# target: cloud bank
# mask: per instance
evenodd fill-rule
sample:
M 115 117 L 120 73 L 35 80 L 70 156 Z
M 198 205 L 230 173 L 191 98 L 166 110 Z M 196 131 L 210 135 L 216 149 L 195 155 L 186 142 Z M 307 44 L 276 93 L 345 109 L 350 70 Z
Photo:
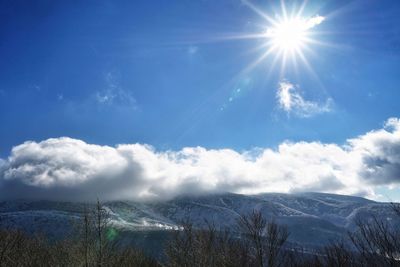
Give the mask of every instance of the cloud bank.
M 289 82 L 280 82 L 279 85 L 276 96 L 277 98 L 279 107 L 284 110 L 288 114 L 293 114 L 300 117 L 309 117 L 313 116 L 317 114 L 326 113 L 332 111 L 332 106 L 333 100 L 330 98 L 327 99 L 325 103 L 322 103 L 305 100 L 301 94 L 298 88 Z
M 374 197 L 376 185 L 400 185 L 400 119 L 391 117 L 382 129 L 372 131 L 347 141 L 345 145 L 327 144 L 316 142 L 284 142 L 275 150 L 269 148 L 240 152 L 229 149 L 208 149 L 201 147 L 187 147 L 177 151 L 158 151 L 149 145 L 137 144 L 122 144 L 114 147 L 89 144 L 83 141 L 65 137 L 48 139 L 41 142 L 28 141 L 13 148 L 8 158 L 0 161 L 0 198 L 5 199 L 23 198 L 61 200 L 92 200 L 97 196 L 104 200 L 165 200 L 184 194 L 200 194 L 212 192 L 230 192 L 243 193 L 315 191 L 358 195 Z

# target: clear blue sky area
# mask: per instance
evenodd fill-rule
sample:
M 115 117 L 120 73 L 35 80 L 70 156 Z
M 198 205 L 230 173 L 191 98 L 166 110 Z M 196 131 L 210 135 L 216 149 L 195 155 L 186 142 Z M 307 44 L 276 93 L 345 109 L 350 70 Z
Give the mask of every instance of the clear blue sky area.
M 282 74 L 280 58 L 274 65 L 275 55 L 268 56 L 247 72 L 247 67 L 264 53 L 267 48 L 258 48 L 266 41 L 261 38 L 233 38 L 229 37 L 259 33 L 268 28 L 268 22 L 242 1 L 0 1 L 0 151 L 3 156 L 8 155 L 11 147 L 27 140 L 42 140 L 50 137 L 67 136 L 99 144 L 136 143 L 148 143 L 160 149 L 178 149 L 185 146 L 202 146 L 212 148 L 230 147 L 239 150 L 276 145 L 284 140 L 313 140 L 342 143 L 347 139 L 380 127 L 387 118 L 399 115 L 400 31 L 400 1 L 309 1 L 303 13 L 310 16 L 319 15 L 326 17 L 324 22 L 317 26 L 314 39 L 325 44 L 309 44 L 304 54 L 313 72 L 298 59 L 297 67 L 289 62 Z M 282 79 L 295 84 L 306 99 L 323 102 L 329 98 L 333 101 L 329 111 L 307 117 L 288 114 L 278 108 L 276 98 L 277 89 Z M 273 17 L 279 15 L 281 3 L 272 1 L 252 1 L 259 9 Z M 290 1 L 286 3 L 287 9 L 299 6 Z

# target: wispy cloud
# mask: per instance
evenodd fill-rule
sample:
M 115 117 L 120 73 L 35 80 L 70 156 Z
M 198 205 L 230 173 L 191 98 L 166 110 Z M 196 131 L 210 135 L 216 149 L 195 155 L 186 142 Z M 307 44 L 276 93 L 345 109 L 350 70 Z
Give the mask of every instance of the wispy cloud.
M 310 18 L 306 20 L 305 24 L 305 28 L 308 29 L 310 29 L 322 23 L 325 19 L 325 17 L 317 15 L 315 16 Z
M 193 46 L 189 46 L 187 49 L 187 53 L 190 55 L 193 55 L 197 53 L 199 49 L 199 47 L 197 46 L 191 45 Z
M 293 114 L 302 117 L 310 117 L 317 114 L 326 113 L 332 111 L 333 100 L 330 98 L 327 99 L 325 103 L 313 102 L 314 101 L 305 100 L 300 91 L 298 87 L 289 82 L 284 81 L 279 83 L 279 87 L 276 95 L 278 102 L 279 107 L 289 114 Z
M 125 107 L 135 109 L 137 108 L 137 102 L 131 91 L 122 88 L 118 79 L 114 73 L 109 72 L 105 74 L 105 79 L 106 85 L 104 89 L 96 91 L 94 95 L 96 102 L 101 105 L 106 105 L 110 106 L 115 105 L 119 107 Z
M 83 141 L 66 137 L 49 139 L 41 142 L 28 141 L 13 148 L 9 157 L 0 161 L 0 198 L 40 198 L 68 200 L 82 200 L 93 199 L 98 196 L 105 200 L 126 199 L 142 200 L 149 199 L 167 199 L 183 194 L 197 194 L 226 191 L 240 193 L 283 192 L 315 191 L 369 196 L 374 197 L 376 188 L 383 185 L 392 186 L 400 186 L 400 119 L 393 118 L 388 120 L 384 128 L 366 133 L 358 137 L 349 140 L 344 146 L 317 142 L 283 142 L 276 150 L 267 148 L 241 152 L 230 149 L 208 149 L 201 147 L 187 147 L 177 151 L 158 151 L 149 145 L 135 144 L 125 144 L 114 147 L 89 144 Z

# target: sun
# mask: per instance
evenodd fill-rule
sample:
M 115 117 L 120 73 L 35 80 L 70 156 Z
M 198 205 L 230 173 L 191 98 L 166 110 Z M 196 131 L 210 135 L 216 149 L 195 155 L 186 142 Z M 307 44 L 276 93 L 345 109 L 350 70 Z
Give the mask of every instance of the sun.
M 281 22 L 276 25 L 272 28 L 267 29 L 266 36 L 270 43 L 273 48 L 280 50 L 284 52 L 293 52 L 302 48 L 306 44 L 307 40 L 307 29 L 306 24 L 304 20 L 299 18 L 293 18 Z
M 287 63 L 290 61 L 294 66 L 295 70 L 297 70 L 299 62 L 303 64 L 311 73 L 315 73 L 307 59 L 307 54 L 316 51 L 313 49 L 315 45 L 331 45 L 319 40 L 319 33 L 315 28 L 325 20 L 325 17 L 317 14 L 311 14 L 306 11 L 306 0 L 299 6 L 289 7 L 290 13 L 285 4 L 285 0 L 281 0 L 281 10 L 272 16 L 266 13 L 247 0 L 241 0 L 246 5 L 265 20 L 265 24 L 262 32 L 240 36 L 236 38 L 245 39 L 253 38 L 257 39 L 261 38 L 265 41 L 260 44 L 254 51 L 264 50 L 255 61 L 245 68 L 245 72 L 250 70 L 267 58 L 273 57 L 268 66 L 270 70 L 274 69 L 277 62 L 281 62 L 281 75 L 283 75 L 286 69 L 290 70 Z
M 276 52 L 277 55 L 282 57 L 282 65 L 285 66 L 287 58 L 291 57 L 294 62 L 296 57 L 300 58 L 307 64 L 304 54 L 304 50 L 309 48 L 311 43 L 317 43 L 318 41 L 312 38 L 311 33 L 313 28 L 323 22 L 325 18 L 318 15 L 309 18 L 298 16 L 294 16 L 292 17 L 285 15 L 283 19 L 271 21 L 271 26 L 267 27 L 265 35 L 266 39 L 266 44 L 269 48 L 267 53 Z

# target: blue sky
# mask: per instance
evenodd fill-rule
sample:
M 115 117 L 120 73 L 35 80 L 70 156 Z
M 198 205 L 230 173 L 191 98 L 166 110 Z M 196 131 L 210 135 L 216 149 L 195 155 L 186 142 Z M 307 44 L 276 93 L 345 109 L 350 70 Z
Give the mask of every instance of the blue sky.
M 185 147 L 201 147 L 207 149 L 230 149 L 241 152 L 261 148 L 277 149 L 286 139 L 295 143 L 299 141 L 329 143 L 344 145 L 348 139 L 363 135 L 374 129 L 381 129 L 389 118 L 400 116 L 400 91 L 398 86 L 400 74 L 400 1 L 377 0 L 359 1 L 309 1 L 301 14 L 305 19 L 321 15 L 325 20 L 309 29 L 313 40 L 324 44 L 309 44 L 303 51 L 309 67 L 295 55 L 287 61 L 298 60 L 297 67 L 289 62 L 281 69 L 282 59 L 273 52 L 252 68 L 246 68 L 268 51 L 267 38 L 241 38 L 250 34 L 261 34 L 273 26 L 250 6 L 276 19 L 283 15 L 279 1 L 228 1 L 201 0 L 195 1 L 0 1 L 0 158 L 7 158 L 12 148 L 29 140 L 37 142 L 64 136 L 91 144 L 112 146 L 135 143 L 148 144 L 158 151 L 179 150 Z M 285 1 L 288 10 L 299 10 L 300 1 Z M 291 102 L 286 105 L 280 94 L 285 91 L 290 94 Z

